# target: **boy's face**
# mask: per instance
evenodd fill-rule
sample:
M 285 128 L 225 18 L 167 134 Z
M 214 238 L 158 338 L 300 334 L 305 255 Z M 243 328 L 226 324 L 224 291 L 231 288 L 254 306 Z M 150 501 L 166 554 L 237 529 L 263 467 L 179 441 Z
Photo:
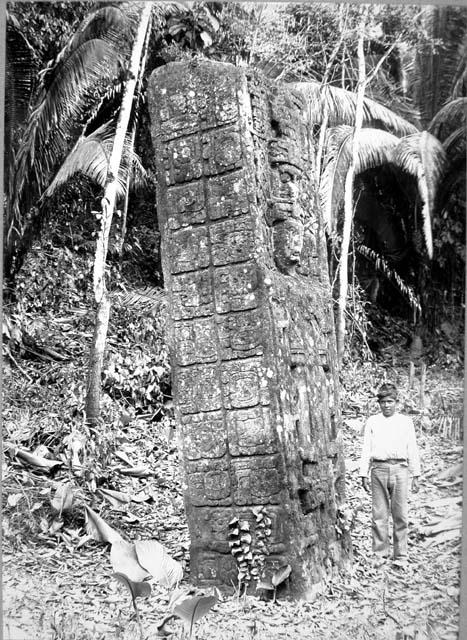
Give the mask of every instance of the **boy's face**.
M 382 412 L 385 417 L 390 417 L 395 413 L 396 407 L 396 401 L 394 398 L 386 397 L 379 400 L 379 404 Z

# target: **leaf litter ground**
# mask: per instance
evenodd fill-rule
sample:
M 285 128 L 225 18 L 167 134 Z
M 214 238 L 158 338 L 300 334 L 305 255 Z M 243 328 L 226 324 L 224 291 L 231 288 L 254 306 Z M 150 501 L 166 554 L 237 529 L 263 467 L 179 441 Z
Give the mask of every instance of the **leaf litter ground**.
M 279 598 L 277 605 L 254 596 L 223 595 L 211 611 L 195 626 L 196 639 L 289 639 L 313 638 L 394 640 L 399 637 L 440 640 L 457 639 L 460 566 L 460 528 L 462 473 L 462 445 L 455 433 L 445 431 L 445 398 L 462 398 L 461 379 L 434 370 L 427 373 L 427 410 L 418 410 L 418 388 L 404 394 L 405 409 L 413 412 L 424 465 L 420 493 L 410 495 L 410 564 L 406 570 L 397 570 L 390 565 L 378 568 L 372 563 L 370 532 L 370 499 L 360 486 L 358 467 L 361 428 L 368 411 L 369 380 L 374 381 L 374 365 L 369 363 L 353 376 L 354 388 L 348 385 L 344 401 L 344 439 L 347 470 L 347 500 L 351 515 L 354 561 L 350 574 L 335 579 L 311 602 L 290 602 Z M 139 638 L 139 632 L 132 617 L 131 599 L 122 585 L 112 578 L 109 545 L 86 539 L 84 519 L 70 518 L 54 533 L 50 526 L 50 498 L 62 472 L 53 477 L 14 458 L 7 458 L 3 476 L 3 600 L 5 640 L 94 640 Z M 189 546 L 174 439 L 161 432 L 161 425 L 139 419 L 120 427 L 116 437 L 120 447 L 110 463 L 119 481 L 112 489 L 135 499 L 120 503 L 96 491 L 90 506 L 128 541 L 158 539 L 185 568 L 185 582 L 189 582 L 188 550 Z M 146 638 L 156 638 L 157 625 L 167 611 L 168 591 L 154 583 L 151 596 L 138 602 Z M 19 531 L 15 515 L 23 513 L 40 525 Z M 174 624 L 174 638 L 180 637 L 180 627 Z

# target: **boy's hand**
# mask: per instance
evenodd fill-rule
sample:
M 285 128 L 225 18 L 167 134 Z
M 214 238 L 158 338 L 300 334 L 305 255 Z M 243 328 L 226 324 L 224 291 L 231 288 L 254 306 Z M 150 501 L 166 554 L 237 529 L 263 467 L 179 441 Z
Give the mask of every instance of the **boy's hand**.
M 412 478 L 412 487 L 411 487 L 413 492 L 416 493 L 419 491 L 419 478 L 418 476 Z
M 362 482 L 362 485 L 365 491 L 368 493 L 370 492 L 369 482 L 367 477 L 363 477 L 361 478 Z

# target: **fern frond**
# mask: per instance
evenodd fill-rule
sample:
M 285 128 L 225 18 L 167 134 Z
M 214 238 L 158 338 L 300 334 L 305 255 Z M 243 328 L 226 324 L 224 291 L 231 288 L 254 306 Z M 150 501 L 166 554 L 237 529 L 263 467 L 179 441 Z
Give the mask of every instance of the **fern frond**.
M 307 100 L 309 121 L 313 124 L 321 124 L 324 119 L 324 114 L 327 113 L 329 126 L 335 126 L 343 124 L 353 125 L 355 121 L 356 105 L 356 94 L 341 88 L 328 85 L 324 86 L 317 82 L 295 82 L 288 86 L 300 92 Z M 363 126 L 370 127 L 376 127 L 391 131 L 398 135 L 408 135 L 417 131 L 416 127 L 387 108 L 368 98 L 364 98 L 364 105 Z

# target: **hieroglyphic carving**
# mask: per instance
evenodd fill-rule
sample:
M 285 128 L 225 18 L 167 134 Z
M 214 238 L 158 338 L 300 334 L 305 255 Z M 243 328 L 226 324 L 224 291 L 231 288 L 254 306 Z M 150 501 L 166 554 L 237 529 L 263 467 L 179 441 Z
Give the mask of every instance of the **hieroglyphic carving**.
M 231 311 L 244 311 L 258 307 L 259 297 L 259 273 L 257 265 L 251 262 L 248 262 L 243 264 L 216 268 L 214 272 L 214 291 L 216 312 L 221 314 Z
M 236 358 L 241 358 L 263 354 L 263 336 L 266 326 L 262 316 L 258 309 L 244 311 L 242 314 L 236 313 L 232 313 L 220 315 L 218 319 L 218 333 L 220 345 L 221 360 L 228 360 Z
M 203 458 L 216 458 L 224 456 L 227 450 L 227 435 L 225 429 L 224 419 L 222 411 L 213 411 L 195 414 L 183 415 L 181 419 L 183 448 L 185 458 L 189 460 L 195 460 Z
M 186 490 L 185 504 L 191 534 L 191 577 L 202 582 L 236 582 L 236 566 L 226 538 L 229 524 L 235 517 L 249 522 L 254 549 L 256 518 L 252 508 L 263 508 L 271 521 L 265 569 L 291 563 L 290 590 L 302 594 L 342 564 L 346 545 L 336 537 L 336 514 L 343 496 L 343 456 L 340 442 L 332 311 L 322 222 L 314 205 L 316 197 L 303 98 L 278 86 L 269 86 L 259 75 L 228 65 L 204 61 L 195 64 L 175 63 L 156 70 L 148 87 L 158 181 L 158 211 L 162 240 L 164 277 L 169 293 L 169 341 L 172 357 L 175 412 L 180 428 Z
M 230 410 L 227 414 L 227 429 L 229 445 L 229 450 L 232 456 L 244 456 L 275 453 L 278 450 L 276 433 L 272 423 L 271 413 L 269 407 L 260 407 L 256 406 L 249 409 Z

